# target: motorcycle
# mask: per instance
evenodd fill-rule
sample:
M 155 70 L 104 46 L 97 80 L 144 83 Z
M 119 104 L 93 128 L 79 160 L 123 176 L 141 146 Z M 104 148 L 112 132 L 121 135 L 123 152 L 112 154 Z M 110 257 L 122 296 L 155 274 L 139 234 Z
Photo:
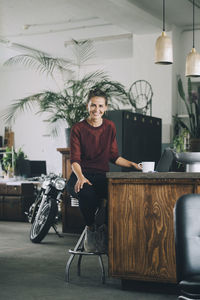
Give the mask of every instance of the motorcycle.
M 28 220 L 31 224 L 30 236 L 30 240 L 34 243 L 40 243 L 48 233 L 51 227 L 53 227 L 56 233 L 60 236 L 56 228 L 56 223 L 58 218 L 58 214 L 60 209 L 61 197 L 66 186 L 66 180 L 63 178 L 52 173 L 48 175 L 43 175 L 39 178 L 41 182 L 41 187 L 37 194 L 36 199 L 29 209 L 28 216 Z

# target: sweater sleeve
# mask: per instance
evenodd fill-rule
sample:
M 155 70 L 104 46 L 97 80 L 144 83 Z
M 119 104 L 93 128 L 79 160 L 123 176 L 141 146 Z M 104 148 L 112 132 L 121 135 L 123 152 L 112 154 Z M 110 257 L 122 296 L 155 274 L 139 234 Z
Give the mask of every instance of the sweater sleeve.
M 110 154 L 110 162 L 115 163 L 115 162 L 119 156 L 118 148 L 117 144 L 116 135 L 116 129 L 114 123 L 113 126 L 113 137 L 111 145 Z
M 75 162 L 81 164 L 81 151 L 80 138 L 80 134 L 77 126 L 73 126 L 71 130 L 70 139 L 70 160 L 71 164 Z

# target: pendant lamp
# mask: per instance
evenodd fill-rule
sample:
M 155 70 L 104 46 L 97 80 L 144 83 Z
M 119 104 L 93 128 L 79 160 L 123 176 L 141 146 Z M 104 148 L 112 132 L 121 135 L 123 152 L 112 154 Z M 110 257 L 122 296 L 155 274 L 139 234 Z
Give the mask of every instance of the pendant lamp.
M 155 63 L 158 64 L 166 65 L 174 63 L 173 62 L 173 51 L 172 42 L 170 38 L 170 37 L 167 36 L 165 30 L 165 0 L 163 0 L 163 31 L 161 35 L 162 36 L 159 36 L 156 42 L 155 49 Z
M 194 28 L 194 19 L 195 15 L 194 12 L 195 4 L 195 0 L 193 0 L 193 44 L 191 52 L 187 55 L 186 61 L 185 76 L 188 77 L 200 77 L 200 54 L 196 51 L 194 43 L 195 39 L 194 34 L 195 33 Z

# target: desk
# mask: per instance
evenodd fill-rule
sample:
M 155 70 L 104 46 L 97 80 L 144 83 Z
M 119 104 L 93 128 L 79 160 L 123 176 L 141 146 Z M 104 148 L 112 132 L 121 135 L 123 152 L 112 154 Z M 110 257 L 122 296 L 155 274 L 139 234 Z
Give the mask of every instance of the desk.
M 34 185 L 33 183 L 23 182 L 15 182 L 3 180 L 1 180 L 0 183 L 0 220 L 19 221 L 24 221 L 26 220 L 25 213 L 33 202 L 34 202 Z
M 122 279 L 122 285 L 124 280 L 136 280 L 172 283 L 176 283 L 176 270 L 173 216 L 173 209 L 177 200 L 181 195 L 191 193 L 200 193 L 200 173 L 151 173 L 129 172 L 115 172 L 113 173 L 107 173 L 109 190 L 109 274 L 114 277 Z

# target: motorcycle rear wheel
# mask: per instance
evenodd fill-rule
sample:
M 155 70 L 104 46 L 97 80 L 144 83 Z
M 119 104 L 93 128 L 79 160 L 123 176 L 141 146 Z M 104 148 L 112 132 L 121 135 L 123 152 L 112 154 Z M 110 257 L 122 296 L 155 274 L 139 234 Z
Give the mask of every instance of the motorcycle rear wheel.
M 42 209 L 39 217 L 36 222 L 36 217 L 31 227 L 30 234 L 30 240 L 34 243 L 40 243 L 48 233 L 51 226 L 54 224 L 55 218 L 57 214 L 57 204 L 55 200 L 53 199 L 49 199 L 49 200 L 45 202 Z

